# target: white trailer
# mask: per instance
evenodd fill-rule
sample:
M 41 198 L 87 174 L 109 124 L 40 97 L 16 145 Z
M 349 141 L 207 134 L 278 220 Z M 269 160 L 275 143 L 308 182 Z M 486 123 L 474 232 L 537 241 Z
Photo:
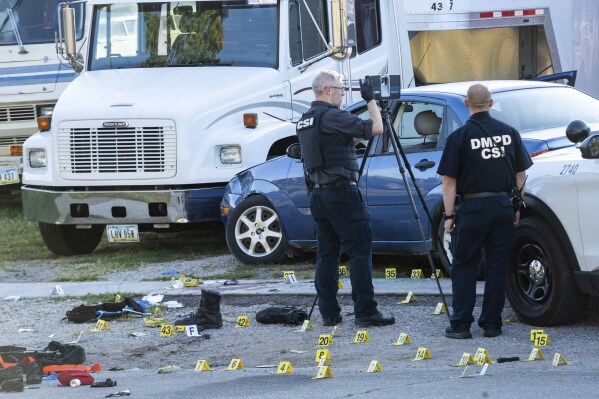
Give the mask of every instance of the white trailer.
M 345 106 L 359 100 L 358 79 L 371 74 L 401 74 L 403 86 L 453 80 L 506 78 L 504 61 L 514 74 L 527 54 L 527 76 L 562 71 L 560 48 L 555 46 L 554 1 L 473 1 L 425 2 L 386 0 L 248 0 L 241 1 L 89 0 L 92 17 L 84 72 L 64 91 L 53 113 L 51 129 L 32 136 L 25 144 L 23 203 L 25 218 L 38 222 L 46 245 L 56 254 L 67 255 L 91 252 L 97 246 L 105 228 L 111 241 L 137 240 L 139 231 L 177 229 L 220 218 L 219 205 L 226 184 L 235 173 L 283 153 L 295 139 L 295 123 L 312 102 L 311 81 L 318 70 L 331 68 L 343 74 L 346 87 Z M 485 59 L 494 55 L 490 50 L 468 60 L 477 38 L 493 46 L 501 42 L 504 24 L 514 38 L 526 35 L 525 46 L 497 48 L 499 67 Z M 448 48 L 446 36 L 456 32 L 459 38 L 473 36 L 469 44 Z M 347 3 L 348 19 L 342 18 Z
M 441 1 L 405 1 L 404 6 L 416 83 L 425 84 L 494 79 L 529 79 L 567 71 L 577 71 L 576 84 L 577 88 L 599 98 L 599 38 L 599 2 L 591 0 L 445 0 Z
M 57 2 L 45 0 L 1 0 L 0 5 L 0 186 L 19 184 L 22 171 L 22 145 L 29 136 L 38 131 L 37 116 L 51 115 L 56 102 L 65 87 L 75 78 L 76 74 L 68 63 L 60 63 L 56 55 L 55 36 L 57 24 Z M 83 4 L 76 6 L 81 16 L 75 32 L 77 45 L 81 48 L 85 39 Z

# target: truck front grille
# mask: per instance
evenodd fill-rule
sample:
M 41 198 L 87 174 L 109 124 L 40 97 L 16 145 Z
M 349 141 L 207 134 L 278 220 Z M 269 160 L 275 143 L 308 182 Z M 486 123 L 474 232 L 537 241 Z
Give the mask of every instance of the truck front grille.
M 35 107 L 31 105 L 32 106 L 27 106 L 4 108 L 0 108 L 0 122 L 11 122 L 32 120 L 36 120 L 35 111 Z
M 58 129 L 58 160 L 61 176 L 65 178 L 80 178 L 87 174 L 86 178 L 106 179 L 111 174 L 117 174 L 122 178 L 136 178 L 135 174 L 143 174 L 149 178 L 174 176 L 176 169 L 176 134 L 174 126 L 142 126 L 140 127 L 113 127 L 83 128 L 75 127 Z
M 6 146 L 20 144 L 24 144 L 25 140 L 30 136 L 26 135 L 24 136 L 3 137 L 0 137 L 0 146 Z

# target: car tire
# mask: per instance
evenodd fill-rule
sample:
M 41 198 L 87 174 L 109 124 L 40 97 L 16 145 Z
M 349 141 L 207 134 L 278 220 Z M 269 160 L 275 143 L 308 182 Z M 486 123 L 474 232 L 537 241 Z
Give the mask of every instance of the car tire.
M 226 240 L 231 253 L 240 261 L 247 264 L 268 263 L 277 263 L 283 261 L 286 257 L 287 240 L 278 214 L 273 206 L 262 196 L 252 196 L 247 198 L 232 211 L 226 227 Z
M 78 229 L 73 225 L 58 225 L 39 222 L 39 229 L 44 242 L 48 249 L 55 254 L 61 256 L 68 256 L 88 254 L 94 251 L 101 239 L 104 231 L 104 225 L 94 225 L 89 229 Z
M 528 324 L 539 326 L 548 326 L 564 324 L 578 317 L 584 308 L 587 298 L 577 287 L 565 249 L 559 237 L 549 224 L 538 217 L 530 217 L 522 220 L 515 226 L 515 244 L 508 263 L 507 296 L 513 309 L 521 320 Z
M 439 219 L 437 231 L 438 236 L 434 240 L 436 243 L 436 250 L 440 259 L 446 276 L 451 276 L 451 263 L 453 259 L 453 255 L 450 248 L 451 239 L 451 235 L 445 232 L 444 223 L 444 218 Z M 484 249 L 483 249 L 480 262 L 477 271 L 477 280 L 482 281 L 485 279 L 485 266 Z M 442 242 L 445 253 L 439 245 Z M 440 243 L 439 238 L 442 238 Z

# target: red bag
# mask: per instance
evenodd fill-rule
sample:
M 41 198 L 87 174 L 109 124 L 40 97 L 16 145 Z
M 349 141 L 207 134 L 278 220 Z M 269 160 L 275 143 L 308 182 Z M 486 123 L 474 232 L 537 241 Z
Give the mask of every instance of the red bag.
M 91 385 L 94 383 L 94 379 L 92 375 L 86 371 L 72 370 L 61 371 L 58 375 L 58 379 L 61 385 L 65 386 L 69 386 L 71 381 L 74 379 L 80 380 L 81 385 Z

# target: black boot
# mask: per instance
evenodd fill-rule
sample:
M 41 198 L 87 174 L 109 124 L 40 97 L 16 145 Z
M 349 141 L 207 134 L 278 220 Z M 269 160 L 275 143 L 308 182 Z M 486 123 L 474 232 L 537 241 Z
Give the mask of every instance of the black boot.
M 215 291 L 202 290 L 202 294 L 199 308 L 197 313 L 191 313 L 188 317 L 175 321 L 175 325 L 197 325 L 199 330 L 220 328 L 223 326 L 222 319 L 222 315 L 220 312 L 220 306 L 221 294 Z

